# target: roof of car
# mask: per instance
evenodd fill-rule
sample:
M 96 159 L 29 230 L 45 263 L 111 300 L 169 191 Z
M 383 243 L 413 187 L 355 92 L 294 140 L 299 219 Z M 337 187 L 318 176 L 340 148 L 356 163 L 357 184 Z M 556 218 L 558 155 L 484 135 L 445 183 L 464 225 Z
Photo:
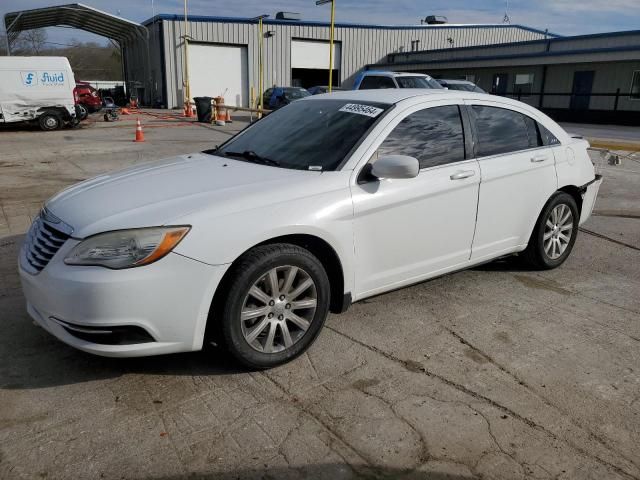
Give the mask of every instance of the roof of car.
M 397 77 L 402 76 L 414 76 L 427 77 L 428 75 L 420 73 L 406 72 L 384 71 L 369 70 L 364 72 L 363 71 L 363 75 L 367 75 L 390 76 Z
M 445 79 L 444 79 L 437 79 L 438 82 L 445 82 L 451 84 L 457 84 L 474 85 L 474 83 L 466 80 Z
M 361 101 L 378 102 L 382 103 L 395 104 L 407 99 L 415 97 L 427 97 L 435 99 L 438 97 L 445 98 L 459 97 L 463 95 L 468 95 L 472 94 L 471 92 L 451 91 L 444 89 L 421 89 L 399 88 L 391 88 L 387 89 L 374 89 L 337 91 L 330 94 L 324 94 L 312 96 L 308 98 L 319 99 L 324 99 L 331 98 L 344 100 Z

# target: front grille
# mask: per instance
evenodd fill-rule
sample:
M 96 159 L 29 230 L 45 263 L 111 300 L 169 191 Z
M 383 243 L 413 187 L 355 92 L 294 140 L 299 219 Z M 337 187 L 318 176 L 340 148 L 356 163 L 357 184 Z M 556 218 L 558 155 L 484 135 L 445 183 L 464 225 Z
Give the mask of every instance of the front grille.
M 35 273 L 42 271 L 62 246 L 69 237 L 69 235 L 56 228 L 50 223 L 44 219 L 47 213 L 41 213 L 34 221 L 26 237 L 24 248 L 24 258 L 29 266 L 33 269 Z

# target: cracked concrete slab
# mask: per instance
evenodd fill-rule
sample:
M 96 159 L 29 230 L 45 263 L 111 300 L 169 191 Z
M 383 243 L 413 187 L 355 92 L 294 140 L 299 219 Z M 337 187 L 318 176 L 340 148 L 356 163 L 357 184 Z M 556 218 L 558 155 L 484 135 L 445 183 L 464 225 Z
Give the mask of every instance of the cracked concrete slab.
M 619 167 L 604 166 L 603 198 L 595 207 L 604 213 L 592 219 L 580 234 L 571 258 L 560 269 L 546 272 L 527 271 L 511 260 L 504 260 L 363 301 L 341 316 L 331 316 L 313 349 L 290 364 L 265 372 L 244 372 L 218 352 L 134 359 L 110 359 L 91 356 L 65 346 L 32 324 L 25 311 L 16 270 L 16 256 L 25 230 L 44 199 L 72 182 L 110 170 L 158 158 L 208 148 L 228 138 L 233 130 L 185 124 L 147 129 L 145 144 L 132 143 L 133 120 L 125 119 L 117 125 L 92 123 L 81 131 L 38 132 L 0 131 L 7 153 L 0 161 L 0 410 L 0 478 L 107 479 L 253 478 L 306 479 L 398 478 L 403 480 L 534 479 L 640 479 L 640 250 L 640 219 L 619 214 L 638 207 L 640 163 L 627 161 Z M 235 121 L 234 132 L 246 125 Z

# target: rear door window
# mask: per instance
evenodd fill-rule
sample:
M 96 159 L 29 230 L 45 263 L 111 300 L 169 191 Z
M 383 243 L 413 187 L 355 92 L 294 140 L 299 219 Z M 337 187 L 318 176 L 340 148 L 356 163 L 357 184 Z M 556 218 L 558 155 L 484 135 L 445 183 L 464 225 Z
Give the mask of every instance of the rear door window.
M 525 115 L 508 109 L 478 105 L 473 105 L 471 110 L 478 137 L 477 146 L 477 156 L 482 157 L 526 150 L 535 146 L 531 143 L 537 142 L 536 138 L 531 139 Z
M 465 160 L 465 145 L 463 129 L 459 107 L 455 105 L 428 108 L 411 114 L 401 121 L 378 148 L 378 155 L 407 155 L 418 159 L 421 169 Z
M 359 89 L 376 89 L 397 88 L 392 78 L 384 76 L 376 76 L 372 75 L 370 76 L 365 76 L 362 80 L 360 84 Z

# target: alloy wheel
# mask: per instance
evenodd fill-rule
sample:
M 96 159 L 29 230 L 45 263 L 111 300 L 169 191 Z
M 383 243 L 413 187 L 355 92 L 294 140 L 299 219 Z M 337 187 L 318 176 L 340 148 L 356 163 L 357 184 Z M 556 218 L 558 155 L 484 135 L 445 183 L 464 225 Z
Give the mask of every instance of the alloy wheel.
M 563 204 L 559 204 L 552 209 L 546 221 L 543 239 L 543 244 L 545 253 L 550 259 L 555 260 L 562 256 L 570 243 L 573 232 L 573 215 L 569 206 Z
M 273 268 L 254 283 L 249 290 L 244 300 L 240 316 L 241 326 L 244 338 L 253 349 L 263 353 L 276 353 L 288 349 L 300 340 L 308 330 L 315 314 L 318 298 L 316 286 L 310 275 L 303 268 L 288 265 Z

